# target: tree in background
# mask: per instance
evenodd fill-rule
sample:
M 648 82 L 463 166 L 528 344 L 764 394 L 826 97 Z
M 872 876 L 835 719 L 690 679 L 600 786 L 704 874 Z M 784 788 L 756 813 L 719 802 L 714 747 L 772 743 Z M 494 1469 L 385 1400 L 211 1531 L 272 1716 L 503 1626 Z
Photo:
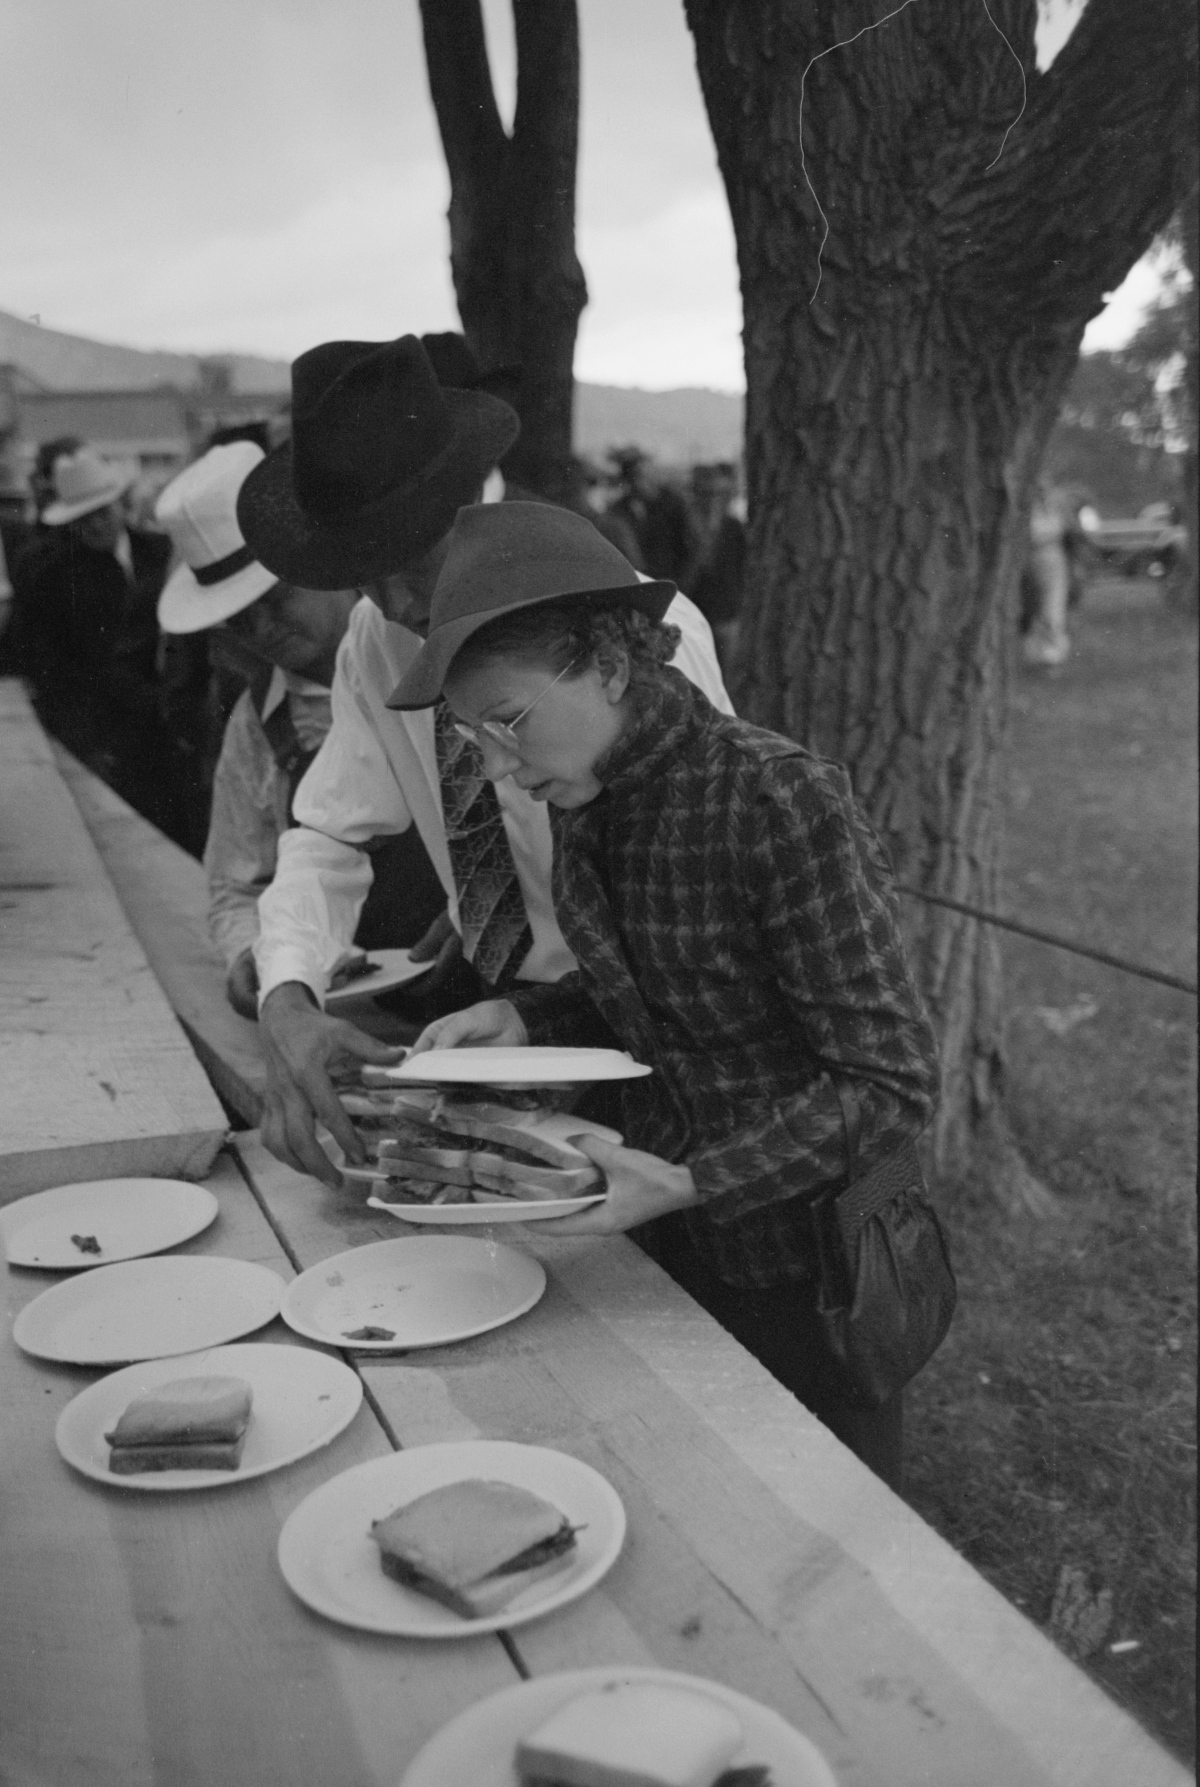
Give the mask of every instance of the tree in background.
M 1088 321 L 1168 218 L 1184 193 L 1194 116 L 1195 14 L 1187 0 L 1093 0 L 1048 73 L 1035 70 L 1036 0 L 910 0 L 874 30 L 887 5 L 858 0 L 684 0 L 737 240 L 744 312 L 750 567 L 733 696 L 740 712 L 850 766 L 857 792 L 888 844 L 901 881 L 932 895 L 994 908 L 998 892 L 1004 790 L 1001 761 L 1016 593 L 1037 470 Z M 938 1170 L 959 1173 L 974 1159 L 1012 1200 L 1040 1201 L 1004 1126 L 999 958 L 993 932 L 934 904 L 911 910 L 910 945 L 941 1036 L 944 1090 L 933 1142 Z
M 1165 499 L 1185 507 L 1189 458 L 1195 453 L 1196 413 L 1193 389 L 1196 350 L 1195 292 L 1179 252 L 1178 214 L 1161 241 L 1179 257 L 1165 269 L 1161 291 L 1131 339 L 1119 350 L 1082 354 L 1069 383 L 1043 464 L 1049 481 L 1095 503 L 1109 518 L 1134 516 L 1148 502 Z
M 551 498 L 567 496 L 572 445 L 573 361 L 578 322 L 588 294 L 575 250 L 574 227 L 579 104 L 579 37 L 575 0 L 512 0 L 518 64 L 517 99 L 511 136 L 501 121 L 491 77 L 480 0 L 420 0 L 430 87 L 451 181 L 449 216 L 452 274 L 464 334 L 485 368 L 514 363 L 521 370 L 516 401 L 523 432 L 504 463 L 512 481 Z

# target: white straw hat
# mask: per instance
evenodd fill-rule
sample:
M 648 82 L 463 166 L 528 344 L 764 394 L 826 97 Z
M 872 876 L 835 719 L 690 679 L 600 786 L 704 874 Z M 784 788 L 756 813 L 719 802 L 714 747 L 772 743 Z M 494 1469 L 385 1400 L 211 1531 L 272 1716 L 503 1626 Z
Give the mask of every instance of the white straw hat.
M 154 513 L 184 560 L 171 575 L 158 601 L 158 622 L 165 633 L 190 634 L 219 624 L 252 604 L 279 581 L 275 575 L 255 559 L 239 528 L 236 512 L 237 496 L 247 475 L 265 456 L 252 442 L 242 441 L 212 448 L 167 485 L 158 498 Z
M 90 449 L 81 446 L 75 453 L 61 455 L 54 464 L 55 501 L 48 505 L 40 518 L 43 523 L 51 527 L 64 525 L 114 503 L 134 482 L 137 473 L 131 468 L 108 463 Z

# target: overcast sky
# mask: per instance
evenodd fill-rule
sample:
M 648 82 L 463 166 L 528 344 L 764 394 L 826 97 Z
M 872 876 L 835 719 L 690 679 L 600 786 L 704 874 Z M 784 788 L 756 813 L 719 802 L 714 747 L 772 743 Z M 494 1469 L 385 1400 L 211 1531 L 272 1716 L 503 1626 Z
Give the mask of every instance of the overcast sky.
M 254 351 L 289 359 L 318 340 L 341 336 L 372 338 L 458 326 L 447 262 L 448 183 L 428 93 L 415 0 L 81 0 L 6 0 L 0 19 L 0 153 L 5 171 L 4 250 L 0 273 L 0 307 L 52 327 L 142 347 Z M 579 0 L 583 43 L 583 95 L 578 217 L 579 249 L 591 289 L 575 367 L 581 380 L 627 385 L 741 388 L 740 315 L 732 235 L 680 0 Z M 501 109 L 510 111 L 513 63 L 508 0 L 484 0 Z M 1135 271 L 1129 293 L 1092 327 L 1089 342 L 1111 346 L 1131 329 L 1155 279 Z M 1051 0 L 1053 37 L 1061 37 L 1078 0 Z

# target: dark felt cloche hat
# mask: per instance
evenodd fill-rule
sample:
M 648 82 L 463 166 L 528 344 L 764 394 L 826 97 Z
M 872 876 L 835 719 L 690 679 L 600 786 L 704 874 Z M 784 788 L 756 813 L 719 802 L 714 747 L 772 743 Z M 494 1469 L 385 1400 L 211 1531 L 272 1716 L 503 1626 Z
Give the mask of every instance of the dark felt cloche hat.
M 617 600 L 639 609 L 659 623 L 678 590 L 667 580 L 643 580 L 626 558 L 582 515 L 545 503 L 515 501 L 465 507 L 458 512 L 448 554 L 433 594 L 427 639 L 387 704 L 402 710 L 429 707 L 439 699 L 447 672 L 460 649 L 473 634 L 504 613 L 557 600 L 590 600 L 607 605 Z
M 484 390 L 443 389 L 420 341 L 412 334 L 387 343 L 340 341 L 321 344 L 298 358 L 292 365 L 292 436 L 250 474 L 239 493 L 237 520 L 256 558 L 284 581 L 315 589 L 349 588 L 388 575 L 427 552 L 449 529 L 460 506 L 470 501 L 519 431 L 519 420 L 510 406 Z

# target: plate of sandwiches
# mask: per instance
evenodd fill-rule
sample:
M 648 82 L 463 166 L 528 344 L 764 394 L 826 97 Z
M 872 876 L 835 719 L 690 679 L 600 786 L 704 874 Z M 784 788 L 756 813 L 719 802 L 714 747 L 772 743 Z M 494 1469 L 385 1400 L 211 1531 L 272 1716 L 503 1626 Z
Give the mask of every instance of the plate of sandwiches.
M 404 1775 L 399 1787 L 679 1787 L 838 1787 L 833 1770 L 814 1744 L 771 1709 L 718 1682 L 671 1671 L 613 1666 L 552 1674 L 517 1684 L 467 1708 L 422 1748 Z
M 300 1274 L 286 1289 L 281 1310 L 284 1319 L 297 1333 L 325 1344 L 362 1351 L 395 1351 L 439 1346 L 466 1339 L 512 1321 L 533 1307 L 545 1291 L 546 1275 L 539 1262 L 523 1252 L 491 1240 L 474 1237 L 429 1235 L 369 1243 L 330 1258 Z
M 529 1623 L 584 1595 L 606 1574 L 620 1553 L 626 1524 L 622 1503 L 610 1484 L 591 1467 L 565 1453 L 503 1441 L 467 1441 L 415 1447 L 356 1467 L 322 1485 L 291 1513 L 280 1534 L 277 1559 L 291 1591 L 314 1610 L 342 1624 L 378 1633 L 435 1640 L 454 1640 Z
M 285 1286 L 278 1274 L 258 1263 L 216 1257 L 184 1255 L 132 1260 L 103 1266 L 54 1285 L 29 1302 L 13 1322 L 13 1338 L 24 1351 L 42 1359 L 82 1365 L 114 1365 L 185 1354 L 233 1341 L 264 1326 L 277 1315 Z
M 464 1047 L 456 1049 L 434 1049 L 410 1056 L 393 1067 L 369 1068 L 363 1077 L 385 1083 L 482 1084 L 502 1086 L 563 1085 L 643 1077 L 654 1071 L 620 1050 L 597 1048 L 573 1048 L 525 1045 L 516 1047 Z
M 355 953 L 335 969 L 325 994 L 324 1008 L 336 1010 L 344 1004 L 401 987 L 429 972 L 436 965 L 433 959 L 413 962 L 409 949 L 396 948 Z
M 98 1482 L 141 1491 L 174 1492 L 229 1486 L 279 1469 L 330 1443 L 354 1419 L 363 1398 L 361 1379 L 347 1365 L 325 1353 L 298 1345 L 263 1343 L 213 1348 L 188 1356 L 139 1363 L 105 1377 L 76 1396 L 60 1414 L 55 1435 L 59 1453 L 75 1469 Z
M 604 1175 L 578 1144 L 588 1136 L 619 1145 L 624 1138 L 612 1128 L 555 1108 L 531 1091 L 479 1087 L 478 1092 L 453 1088 L 368 1086 L 340 1094 L 342 1103 L 364 1145 L 369 1159 L 364 1166 L 349 1165 L 339 1153 L 335 1161 L 345 1178 L 371 1185 L 370 1203 L 406 1221 L 451 1224 L 541 1220 L 583 1210 L 605 1197 Z
M 75 1271 L 157 1253 L 198 1235 L 216 1219 L 219 1204 L 212 1192 L 192 1183 L 170 1179 L 126 1177 L 58 1186 L 27 1197 L 0 1209 L 0 1238 L 10 1265 L 60 1271 Z

